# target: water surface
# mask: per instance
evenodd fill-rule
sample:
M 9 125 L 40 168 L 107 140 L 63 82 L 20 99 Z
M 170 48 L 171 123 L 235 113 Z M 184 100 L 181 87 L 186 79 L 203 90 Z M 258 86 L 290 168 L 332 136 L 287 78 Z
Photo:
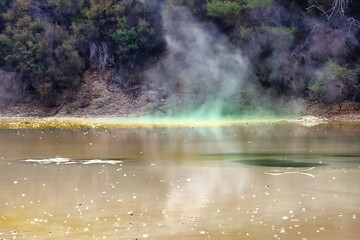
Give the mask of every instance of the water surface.
M 124 129 L 74 129 L 0 130 L 0 239 L 162 239 L 166 240 L 181 239 L 357 239 L 360 234 L 360 174 L 359 127 L 332 125 L 315 126 L 310 128 L 286 125 L 270 125 L 268 126 L 160 128 Z

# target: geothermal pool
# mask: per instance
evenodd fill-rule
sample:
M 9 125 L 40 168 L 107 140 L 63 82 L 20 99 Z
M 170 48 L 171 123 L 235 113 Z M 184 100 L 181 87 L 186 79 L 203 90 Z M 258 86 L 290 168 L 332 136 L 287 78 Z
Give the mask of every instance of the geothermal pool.
M 326 124 L 321 126 L 305 127 L 289 124 L 271 124 L 229 127 L 201 127 L 82 129 L 0 129 L 0 239 L 132 239 L 180 240 L 187 239 L 348 239 L 358 239 L 360 234 L 360 126 Z

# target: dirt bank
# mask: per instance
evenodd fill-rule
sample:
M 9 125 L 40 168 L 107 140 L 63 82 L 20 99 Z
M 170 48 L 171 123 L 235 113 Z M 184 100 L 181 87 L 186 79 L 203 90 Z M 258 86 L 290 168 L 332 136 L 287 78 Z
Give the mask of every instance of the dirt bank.
M 306 113 L 310 115 L 318 116 L 319 117 L 324 117 L 333 120 L 360 120 L 360 103 L 356 102 L 344 101 L 333 104 L 329 104 L 313 101 L 306 101 L 305 103 L 306 109 Z
M 56 107 L 47 107 L 38 99 L 32 96 L 27 96 L 17 102 L 4 107 L 0 109 L 0 116 L 3 117 L 68 117 L 111 116 L 137 116 L 154 113 L 161 111 L 159 101 L 162 97 L 160 91 L 145 90 L 139 87 L 130 89 L 126 92 L 113 83 L 108 83 L 106 80 L 111 72 L 109 71 L 102 75 L 93 70 L 85 72 L 83 79 L 84 79 L 76 93 L 64 94 L 64 97 Z
M 165 91 L 148 85 L 141 87 L 131 89 L 126 92 L 115 84 L 106 81 L 110 73 L 109 71 L 102 76 L 95 70 L 85 72 L 83 79 L 85 79 L 76 93 L 67 94 L 57 107 L 45 107 L 40 100 L 30 96 L 25 97 L 16 103 L 10 104 L 0 109 L 0 117 L 95 117 L 104 116 L 113 117 L 140 116 L 152 114 L 160 114 L 165 112 L 172 106 L 167 106 L 166 95 Z M 313 101 L 302 101 L 302 110 L 298 115 L 304 116 L 309 115 L 332 120 L 360 120 L 360 103 L 346 101 L 333 104 L 329 104 Z

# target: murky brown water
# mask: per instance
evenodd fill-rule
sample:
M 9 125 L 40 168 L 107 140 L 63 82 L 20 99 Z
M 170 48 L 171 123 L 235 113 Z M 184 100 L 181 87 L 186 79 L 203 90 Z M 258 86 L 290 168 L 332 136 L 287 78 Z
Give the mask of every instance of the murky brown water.
M 360 127 L 325 126 L 308 128 L 289 126 L 252 126 L 231 128 L 192 128 L 60 130 L 0 130 L 0 239 L 167 239 L 311 239 L 360 239 L 360 223 Z M 28 159 L 42 160 L 61 156 L 63 163 L 23 162 Z M 111 160 L 107 163 L 85 162 L 93 159 Z M 286 164 L 300 163 L 300 168 L 286 168 Z

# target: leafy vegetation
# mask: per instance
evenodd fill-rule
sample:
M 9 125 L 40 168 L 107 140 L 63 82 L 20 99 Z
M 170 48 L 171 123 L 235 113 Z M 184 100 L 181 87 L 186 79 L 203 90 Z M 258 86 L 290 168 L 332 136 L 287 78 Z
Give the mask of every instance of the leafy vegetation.
M 219 18 L 237 14 L 242 10 L 260 7 L 264 7 L 271 3 L 273 1 L 271 0 L 211 0 L 206 3 L 205 8 L 207 12 L 207 15 L 213 17 L 219 17 Z
M 144 5 L 144 1 L 128 0 L 119 1 L 108 0 L 3 0 L 0 3 L 0 75 L 0 79 L 20 79 L 22 87 L 27 94 L 33 94 L 40 97 L 44 103 L 52 106 L 59 105 L 66 94 L 75 91 L 81 82 L 82 74 L 92 66 L 102 72 L 106 69 L 112 69 L 117 77 L 121 75 L 121 86 L 127 87 L 133 79 L 140 79 L 135 84 L 142 84 L 141 77 L 147 63 L 155 61 L 167 51 L 166 47 L 161 13 L 164 1 L 149 1 Z M 253 72 L 249 81 L 255 82 L 263 90 L 283 96 L 291 95 L 331 102 L 345 99 L 359 100 L 359 78 L 360 36 L 359 32 L 360 4 L 356 1 L 344 1 L 310 0 L 306 1 L 260 0 L 176 0 L 164 3 L 170 5 L 186 7 L 201 21 L 215 23 L 220 32 L 228 38 L 234 48 L 239 48 L 251 64 Z
M 358 88 L 359 68 L 353 69 L 348 68 L 347 66 L 343 66 L 335 63 L 333 60 L 329 60 L 325 65 L 322 71 L 318 72 L 317 77 L 314 82 L 309 85 L 309 89 L 313 98 L 322 99 L 331 102 L 345 99 L 351 97 L 349 98 L 355 99 L 359 93 L 357 91 L 353 91 Z
M 266 26 L 264 29 L 273 33 L 274 34 L 279 35 L 283 34 L 288 35 L 292 35 L 295 33 L 296 29 L 293 27 L 286 27 L 282 26 L 278 27 L 272 27 Z
M 238 14 L 240 10 L 244 8 L 245 7 L 244 3 L 240 2 L 241 1 L 221 0 L 212 0 L 206 4 L 205 7 L 207 11 L 207 14 L 212 17 L 223 17 L 229 15 Z
M 136 27 L 130 27 L 126 17 L 122 17 L 117 19 L 117 28 L 111 36 L 113 40 L 117 46 L 116 53 L 121 59 L 124 62 L 132 61 L 136 60 L 141 53 L 146 52 L 146 49 L 151 42 L 151 38 L 154 32 L 149 23 L 144 19 L 138 17 Z
M 146 14 L 141 4 L 134 1 L 95 0 L 91 1 L 83 0 L 78 1 L 70 0 L 42 0 L 38 1 L 28 0 L 16 0 L 12 1 L 2 1 L 0 11 L 0 67 L 9 72 L 16 72 L 30 93 L 39 95 L 47 105 L 58 105 L 63 94 L 70 89 L 76 89 L 80 82 L 82 73 L 90 66 L 90 44 L 106 45 L 110 50 L 106 53 L 116 58 L 116 63 L 130 65 L 136 64 L 140 57 L 145 55 L 150 48 L 156 47 L 159 43 L 154 43 L 153 37 L 155 33 L 153 28 L 146 18 Z

